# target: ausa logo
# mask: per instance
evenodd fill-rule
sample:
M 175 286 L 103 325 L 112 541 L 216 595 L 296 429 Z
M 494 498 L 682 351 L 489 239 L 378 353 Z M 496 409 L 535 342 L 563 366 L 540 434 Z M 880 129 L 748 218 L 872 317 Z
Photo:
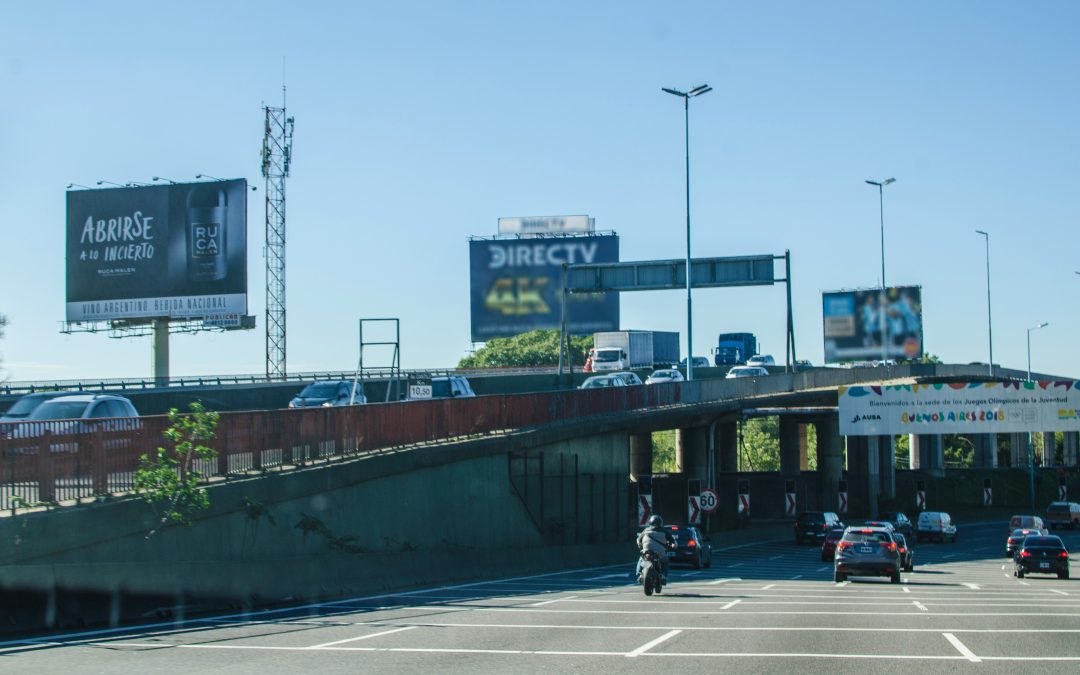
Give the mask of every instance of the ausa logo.
M 861 421 L 879 421 L 882 419 L 880 415 L 874 414 L 865 414 L 863 415 L 855 415 L 851 421 L 852 425 Z

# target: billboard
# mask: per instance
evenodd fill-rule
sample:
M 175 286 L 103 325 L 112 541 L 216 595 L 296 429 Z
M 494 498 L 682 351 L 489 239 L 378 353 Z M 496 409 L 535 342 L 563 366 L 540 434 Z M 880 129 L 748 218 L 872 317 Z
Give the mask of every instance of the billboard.
M 882 314 L 882 289 L 823 292 L 824 358 L 827 363 L 882 359 L 882 339 L 884 331 L 886 359 L 919 359 L 923 354 L 921 287 L 917 286 L 888 287 L 885 293 L 884 314 Z
M 247 186 L 245 179 L 208 182 L 67 192 L 66 295 L 66 319 L 70 322 L 83 322 L 164 317 L 175 318 L 228 317 L 247 313 L 246 222 Z
M 840 387 L 838 398 L 841 435 L 949 434 L 1080 431 L 1080 389 L 1076 381 L 1014 382 L 964 382 L 904 385 Z
M 475 239 L 470 242 L 470 273 L 471 340 L 481 342 L 498 337 L 507 337 L 536 329 L 559 329 L 561 322 L 562 265 L 619 261 L 619 241 L 617 235 L 498 239 Z M 617 293 L 578 293 L 570 296 L 568 311 L 568 333 L 577 335 L 619 329 L 619 297 Z
M 498 218 L 498 233 L 503 234 L 548 234 L 578 232 L 593 232 L 595 228 L 594 219 L 586 215 L 575 215 L 571 216 L 523 217 Z

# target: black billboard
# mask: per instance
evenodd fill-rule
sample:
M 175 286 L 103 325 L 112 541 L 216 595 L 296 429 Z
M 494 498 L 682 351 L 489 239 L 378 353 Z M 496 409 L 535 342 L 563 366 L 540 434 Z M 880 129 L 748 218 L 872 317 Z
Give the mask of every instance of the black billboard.
M 507 337 L 537 329 L 560 329 L 561 320 L 562 264 L 619 262 L 618 235 L 581 236 L 470 240 L 470 261 L 471 339 L 475 342 L 483 342 L 496 337 Z M 619 329 L 619 293 L 577 293 L 570 296 L 568 311 L 568 333 L 582 335 Z
M 236 180 L 67 192 L 66 297 L 66 319 L 71 322 L 167 317 L 187 319 L 247 314 L 246 221 L 247 182 Z
M 827 363 L 850 361 L 877 360 L 882 359 L 882 339 L 884 334 L 886 359 L 919 359 L 923 354 L 921 287 L 915 286 L 887 287 L 882 304 L 882 289 L 871 289 L 823 293 L 824 358 Z

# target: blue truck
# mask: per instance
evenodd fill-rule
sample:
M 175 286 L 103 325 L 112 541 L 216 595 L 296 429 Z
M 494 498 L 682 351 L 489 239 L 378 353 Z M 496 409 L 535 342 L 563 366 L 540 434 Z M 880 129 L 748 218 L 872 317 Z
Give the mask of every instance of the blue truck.
M 742 332 L 738 333 L 723 333 L 718 336 L 718 345 L 714 351 L 714 365 L 719 366 L 732 366 L 745 364 L 749 358 L 757 354 L 757 341 L 755 335 L 751 333 Z

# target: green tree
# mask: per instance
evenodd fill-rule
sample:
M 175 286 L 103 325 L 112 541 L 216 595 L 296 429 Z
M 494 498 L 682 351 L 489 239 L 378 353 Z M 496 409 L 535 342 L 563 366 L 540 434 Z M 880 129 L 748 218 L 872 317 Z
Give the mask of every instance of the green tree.
M 743 471 L 778 471 L 780 467 L 779 436 L 779 417 L 775 416 L 752 418 L 741 425 L 740 441 Z
M 560 331 L 551 329 L 538 329 L 507 338 L 496 338 L 489 341 L 474 353 L 461 359 L 458 364 L 458 368 L 498 368 L 552 366 L 558 365 L 559 353 Z M 578 366 L 582 366 L 589 351 L 592 347 L 592 336 L 570 338 L 570 350 L 572 362 Z
M 675 452 L 676 430 L 652 431 L 653 462 L 652 473 L 672 473 L 676 472 Z
M 206 411 L 199 401 L 190 404 L 190 414 L 182 414 L 175 408 L 169 410 L 168 415 L 171 426 L 163 432 L 167 447 L 158 446 L 153 456 L 143 454 L 134 477 L 135 490 L 159 515 L 158 525 L 148 533 L 148 538 L 167 524 L 190 524 L 192 515 L 209 507 L 209 496 L 204 488 L 198 486 L 203 475 L 197 468 L 198 463 L 212 461 L 218 453 L 206 444 L 215 438 L 219 416 L 217 412 Z

